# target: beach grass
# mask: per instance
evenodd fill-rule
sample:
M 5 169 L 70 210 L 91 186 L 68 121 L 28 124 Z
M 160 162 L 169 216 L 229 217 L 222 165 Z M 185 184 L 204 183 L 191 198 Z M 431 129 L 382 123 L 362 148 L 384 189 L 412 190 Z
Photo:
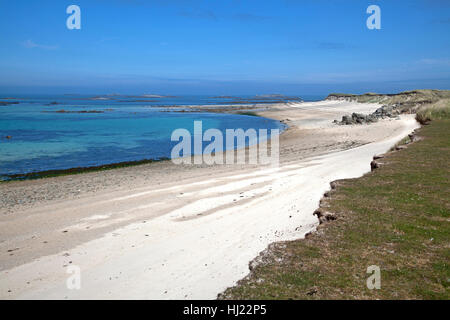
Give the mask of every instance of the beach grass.
M 430 104 L 438 101 L 442 99 L 450 99 L 450 90 L 440 90 L 422 89 L 420 90 L 414 90 L 391 94 L 367 93 L 359 95 L 354 94 L 336 93 L 331 93 L 327 98 L 342 98 L 359 102 L 364 103 L 381 103 L 389 105 L 398 104 L 403 104 L 408 105 L 414 107 L 418 105 L 425 104 Z
M 274 244 L 267 250 L 262 263 L 253 268 L 250 275 L 220 295 L 220 299 L 450 299 L 450 250 L 449 246 L 450 232 L 450 172 L 448 164 L 450 157 L 450 119 L 447 109 L 436 106 L 431 109 L 423 109 L 424 115 L 434 120 L 418 132 L 422 140 L 409 144 L 407 148 L 387 154 L 381 161 L 382 166 L 361 178 L 337 181 L 337 187 L 322 203 L 322 207 L 336 215 L 337 219 L 320 225 L 317 232 L 311 234 L 305 239 Z M 369 290 L 366 284 L 369 274 L 366 269 L 372 265 L 379 266 L 381 271 L 381 289 Z
M 416 116 L 417 121 L 422 124 L 426 124 L 433 120 L 450 119 L 450 99 L 441 99 L 437 103 L 427 106 L 423 107 L 417 111 Z

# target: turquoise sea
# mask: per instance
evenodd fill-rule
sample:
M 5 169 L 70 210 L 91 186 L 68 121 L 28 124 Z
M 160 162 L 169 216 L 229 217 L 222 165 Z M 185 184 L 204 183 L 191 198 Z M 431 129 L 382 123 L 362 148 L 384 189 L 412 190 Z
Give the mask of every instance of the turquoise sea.
M 253 116 L 211 113 L 173 112 L 182 109 L 186 105 L 240 103 L 270 103 L 277 99 L 285 98 L 269 96 L 253 97 L 210 97 L 194 96 L 190 97 L 132 96 L 88 96 L 72 95 L 50 96 L 20 96 L 0 96 L 0 179 L 7 180 L 10 175 L 24 174 L 34 172 L 96 166 L 122 162 L 168 158 L 173 147 L 177 143 L 169 140 L 174 129 L 184 128 L 193 133 L 194 121 L 202 120 L 203 131 L 212 128 L 217 128 L 223 132 L 227 129 L 284 129 L 283 125 L 277 121 Z

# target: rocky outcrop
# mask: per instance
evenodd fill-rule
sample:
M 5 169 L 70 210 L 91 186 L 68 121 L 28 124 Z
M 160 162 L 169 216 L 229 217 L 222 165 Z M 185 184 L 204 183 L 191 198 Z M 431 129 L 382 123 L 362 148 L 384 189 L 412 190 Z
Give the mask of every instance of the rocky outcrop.
M 313 214 L 318 217 L 320 225 L 321 224 L 326 223 L 326 222 L 336 220 L 337 216 L 333 213 L 325 211 L 324 208 L 317 208 L 319 209 L 315 210 Z
M 415 90 L 413 91 L 408 91 L 395 94 L 384 94 L 368 93 L 360 95 L 335 93 L 329 95 L 325 100 L 336 101 L 350 101 L 364 103 L 378 103 L 383 105 L 370 115 L 353 114 L 344 116 L 341 121 L 335 120 L 334 123 L 344 125 L 370 123 L 375 122 L 380 119 L 391 118 L 395 118 L 402 114 L 413 114 L 423 107 L 433 104 L 442 99 L 450 99 L 450 90 Z
M 389 105 L 384 105 L 377 109 L 374 113 L 367 115 L 356 113 L 352 113 L 352 115 L 347 115 L 343 116 L 341 121 L 335 120 L 332 122 L 339 125 L 367 124 L 376 122 L 381 119 L 392 118 L 398 118 L 401 113 L 402 112 L 398 109 L 398 105 L 388 106 Z
M 8 106 L 14 104 L 19 104 L 19 102 L 17 101 L 0 101 L 0 106 Z

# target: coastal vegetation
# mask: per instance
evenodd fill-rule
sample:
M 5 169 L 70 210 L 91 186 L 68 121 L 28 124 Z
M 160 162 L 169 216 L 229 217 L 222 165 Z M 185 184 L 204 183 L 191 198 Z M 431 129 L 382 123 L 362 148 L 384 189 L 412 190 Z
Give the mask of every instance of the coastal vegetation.
M 328 95 L 327 100 L 345 100 L 354 101 L 362 103 L 377 103 L 389 105 L 400 104 L 406 108 L 410 107 L 412 112 L 423 105 L 427 105 L 435 103 L 443 99 L 450 99 L 450 90 L 439 90 L 423 89 L 421 90 L 415 90 L 391 94 L 366 93 L 361 95 L 352 94 L 332 93 Z
M 422 124 L 426 124 L 433 120 L 441 120 L 450 118 L 450 99 L 443 99 L 433 104 L 422 108 L 417 112 L 416 117 L 417 121 Z

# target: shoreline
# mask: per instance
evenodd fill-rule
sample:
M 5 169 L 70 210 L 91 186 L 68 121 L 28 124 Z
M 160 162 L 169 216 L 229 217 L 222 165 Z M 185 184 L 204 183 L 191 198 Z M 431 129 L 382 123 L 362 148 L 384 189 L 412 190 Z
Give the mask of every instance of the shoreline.
M 19 174 L 4 175 L 3 177 L 10 178 L 7 180 L 0 180 L 0 183 L 4 183 L 18 181 L 22 181 L 40 179 L 62 176 L 81 174 L 91 172 L 96 172 L 106 170 L 110 170 L 120 168 L 135 166 L 157 162 L 166 161 L 171 160 L 168 158 L 163 158 L 159 159 L 147 159 L 132 161 L 127 161 L 114 163 L 95 166 L 81 167 L 77 167 L 65 169 L 60 169 L 40 171 L 35 171 L 27 173 Z
M 43 179 L 0 186 L 10 200 L 15 201 L 13 196 L 29 194 L 32 200 L 37 189 L 45 195 L 61 192 L 61 197 L 32 201 L 29 205 L 23 204 L 13 205 L 0 220 L 0 228 L 3 234 L 0 273 L 0 296 L 4 298 L 81 298 L 214 299 L 218 294 L 244 277 L 249 272 L 248 263 L 271 243 L 289 239 L 300 239 L 318 225 L 318 220 L 313 214 L 323 193 L 329 188 L 329 182 L 341 178 L 359 176 L 370 170 L 370 161 L 374 154 L 384 152 L 418 126 L 412 116 L 402 116 L 402 120 L 383 120 L 376 124 L 356 126 L 332 126 L 331 121 L 354 111 L 370 113 L 379 105 L 342 102 L 316 102 L 289 105 L 260 113 L 286 122 L 291 127 L 280 136 L 280 168 L 274 169 L 251 166 L 177 166 L 158 163 L 49 179 Z M 78 292 L 68 291 L 65 285 L 65 268 L 70 261 L 84 269 L 84 288 Z M 89 192 L 71 193 L 71 188 L 85 186 Z M 24 238 L 18 234 L 31 234 Z
M 92 166 L 80 167 L 75 167 L 64 169 L 54 169 L 39 171 L 34 171 L 26 173 L 11 174 L 7 174 L 0 176 L 0 183 L 31 180 L 62 176 L 86 173 L 106 170 L 110 170 L 119 168 L 135 166 L 157 162 L 173 160 L 168 157 L 163 157 L 156 159 L 146 159 L 129 161 L 117 162 Z M 233 109 L 223 108 L 228 106 L 223 105 L 220 109 L 214 112 L 210 111 L 186 111 L 189 112 L 216 113 L 229 114 L 234 114 L 246 116 L 253 116 L 277 121 L 279 120 L 264 117 L 254 112 L 246 112 L 249 108 L 244 108 L 236 111 L 234 105 L 228 105 Z M 278 121 L 286 127 L 280 132 L 280 137 L 289 127 L 281 121 Z M 197 106 L 188 106 L 195 108 L 209 108 L 209 105 L 199 105 Z M 159 111 L 162 112 L 167 112 L 182 113 L 185 111 Z M 237 148 L 232 150 L 240 150 L 243 147 Z M 247 145 L 246 149 L 249 149 Z

